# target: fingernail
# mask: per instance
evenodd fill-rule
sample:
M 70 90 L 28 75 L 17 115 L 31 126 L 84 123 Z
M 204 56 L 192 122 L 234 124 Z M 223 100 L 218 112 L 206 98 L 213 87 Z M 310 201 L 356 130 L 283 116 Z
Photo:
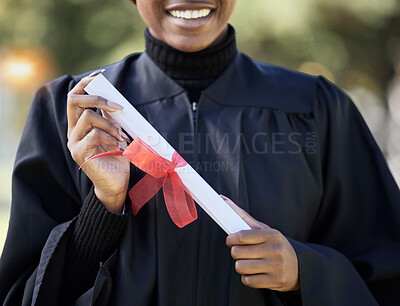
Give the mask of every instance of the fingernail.
M 97 70 L 93 72 L 90 74 L 89 73 L 89 77 L 92 77 L 104 72 L 106 70 L 104 69 L 101 69 Z
M 121 129 L 120 131 L 120 135 L 124 138 L 127 143 L 130 143 L 130 140 L 128 135 L 125 134 L 127 133 L 124 133 Z
M 122 129 L 118 128 L 118 135 L 119 133 L 118 137 L 119 135 L 118 140 L 120 142 L 125 142 L 125 140 L 121 134 L 121 130 Z
M 119 104 L 115 103 L 116 102 L 107 101 L 107 105 L 111 107 L 122 111 L 124 108 L 124 107 Z
M 124 142 L 128 142 L 129 143 L 130 141 L 128 136 L 120 129 L 118 129 L 119 134 L 124 140 Z

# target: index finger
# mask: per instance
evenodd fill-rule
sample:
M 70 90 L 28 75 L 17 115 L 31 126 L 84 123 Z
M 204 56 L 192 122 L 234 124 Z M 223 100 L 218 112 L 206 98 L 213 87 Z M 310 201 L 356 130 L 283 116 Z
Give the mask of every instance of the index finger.
M 85 95 L 70 95 L 67 100 L 67 109 L 68 131 L 68 138 L 72 131 L 75 127 L 79 119 L 83 113 L 86 109 L 95 108 L 112 112 L 116 111 L 118 109 L 123 110 L 122 106 L 115 103 L 107 100 L 99 96 Z
M 79 94 L 83 94 L 85 93 L 84 89 L 93 79 L 95 77 L 99 74 L 105 71 L 105 69 L 101 69 L 96 71 L 81 79 L 74 87 L 69 93 L 68 91 L 68 96 L 73 95 Z

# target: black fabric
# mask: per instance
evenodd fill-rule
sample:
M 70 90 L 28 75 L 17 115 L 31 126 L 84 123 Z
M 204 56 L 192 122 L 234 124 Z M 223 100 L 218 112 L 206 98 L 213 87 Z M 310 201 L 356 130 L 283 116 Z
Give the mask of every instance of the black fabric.
M 254 61 L 239 52 L 221 75 L 201 93 L 196 123 L 193 122 L 191 106 L 186 90 L 164 73 L 145 53 L 132 55 L 106 68 L 104 74 L 138 110 L 177 150 L 217 192 L 226 195 L 257 219 L 281 231 L 290 241 L 298 255 L 301 293 L 290 294 L 280 293 L 265 289 L 257 290 L 244 286 L 235 270 L 229 248 L 225 246 L 226 233 L 198 206 L 198 220 L 180 230 L 169 218 L 161 192 L 148 202 L 136 216 L 130 216 L 117 248 L 100 267 L 93 286 L 76 301 L 75 305 L 301 305 L 396 305 L 399 299 L 400 273 L 400 192 L 375 141 L 354 104 L 342 91 L 321 77 L 313 77 Z M 93 185 L 72 159 L 67 148 L 66 93 L 85 75 L 63 76 L 41 87 L 35 96 L 17 154 L 13 177 L 13 199 L 9 231 L 0 263 L 0 303 L 7 305 L 56 305 L 64 291 L 60 282 L 67 257 L 67 245 L 77 216 Z M 131 176 L 134 181 L 140 180 L 143 174 L 133 169 Z
M 73 228 L 73 232 L 68 242 L 64 272 L 63 286 L 64 292 L 63 302 L 68 302 L 73 301 L 92 286 L 99 269 L 100 263 L 106 261 L 115 250 L 118 244 L 121 235 L 129 217 L 129 214 L 119 215 L 113 214 L 105 208 L 95 195 L 94 188 L 92 188 L 78 216 Z
M 191 102 L 199 100 L 201 91 L 208 87 L 226 68 L 232 61 L 237 51 L 235 32 L 234 28 L 230 25 L 228 25 L 227 35 L 222 42 L 216 45 L 197 52 L 183 52 L 175 49 L 166 43 L 155 38 L 151 35 L 148 28 L 145 31 L 146 52 L 159 68 L 171 78 L 188 91 L 189 98 Z

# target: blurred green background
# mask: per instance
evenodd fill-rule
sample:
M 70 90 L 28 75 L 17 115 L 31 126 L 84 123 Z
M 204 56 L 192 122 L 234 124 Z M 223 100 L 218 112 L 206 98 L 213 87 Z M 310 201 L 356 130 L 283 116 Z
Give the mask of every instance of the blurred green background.
M 358 106 L 375 136 L 398 182 L 400 182 L 400 4 L 398 0 L 281 0 L 277 1 L 259 0 L 238 0 L 236 11 L 231 23 L 236 27 L 239 49 L 255 59 L 314 74 L 322 74 L 346 90 Z M 98 0 L 1 0 L 0 5 L 0 252 L 6 236 L 11 198 L 11 171 L 18 142 L 32 97 L 38 86 L 62 74 L 77 74 L 96 67 L 118 61 L 128 54 L 145 50 L 143 32 L 145 27 L 132 3 L 127 0 L 112 1 Z

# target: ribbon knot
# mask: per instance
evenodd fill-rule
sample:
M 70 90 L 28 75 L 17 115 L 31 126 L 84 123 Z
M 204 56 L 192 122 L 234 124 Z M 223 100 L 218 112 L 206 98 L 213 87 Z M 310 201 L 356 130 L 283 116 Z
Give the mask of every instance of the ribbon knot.
M 129 192 L 132 206 L 132 212 L 135 216 L 145 204 L 162 188 L 165 202 L 168 212 L 171 218 L 176 225 L 181 228 L 197 219 L 197 213 L 193 199 L 187 189 L 182 182 L 175 170 L 177 168 L 185 166 L 188 163 L 175 151 L 172 158 L 172 162 L 162 157 L 144 142 L 140 138 L 136 138 L 124 151 L 116 151 L 101 153 L 87 160 L 85 163 L 96 158 L 106 156 L 123 156 L 138 168 L 147 173 L 138 183 L 133 186 Z

